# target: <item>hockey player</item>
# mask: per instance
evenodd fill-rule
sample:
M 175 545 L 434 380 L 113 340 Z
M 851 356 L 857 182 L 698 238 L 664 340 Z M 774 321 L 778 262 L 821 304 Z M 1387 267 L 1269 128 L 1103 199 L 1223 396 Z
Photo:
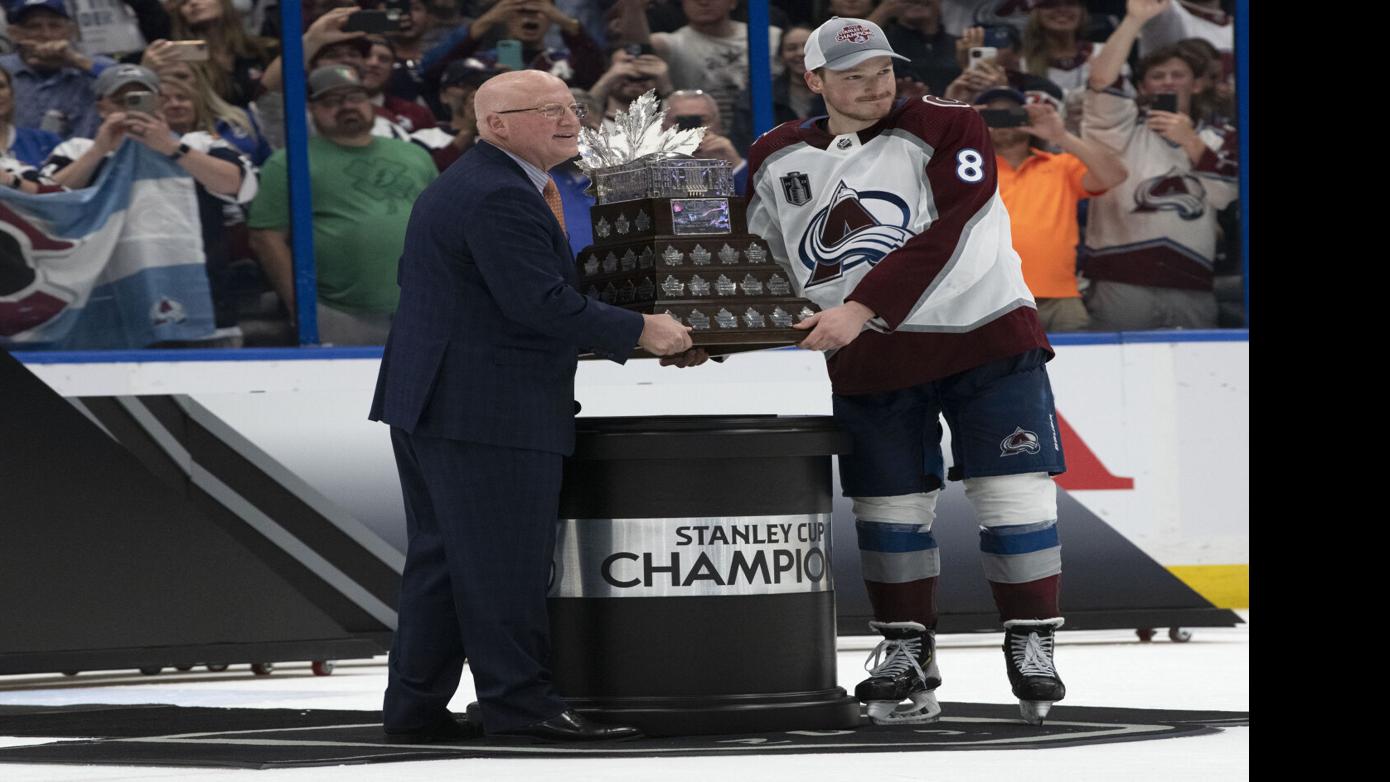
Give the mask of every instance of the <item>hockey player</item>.
M 853 436 L 853 453 L 839 458 L 842 489 L 853 501 L 864 576 L 876 618 L 869 626 L 884 637 L 866 663 L 872 675 L 855 689 L 875 723 L 931 722 L 941 713 L 934 692 L 941 681 L 935 654 L 937 546 L 931 531 L 936 501 L 944 483 L 940 415 L 951 425 L 952 479 L 961 479 L 977 515 L 985 573 L 1006 631 L 1004 649 L 1008 675 L 1024 719 L 1036 725 L 1066 692 L 1053 663 L 1054 632 L 1062 623 L 1058 601 L 1060 566 L 1055 486 L 1050 476 L 1065 470 L 1045 364 L 1053 355 L 1011 245 L 1009 217 L 998 194 L 994 154 L 986 124 L 970 105 L 933 97 L 896 101 L 892 59 L 897 57 L 878 26 L 861 18 L 834 18 L 818 27 L 806 44 L 807 85 L 825 99 L 829 116 L 784 123 L 756 140 L 750 151 L 749 229 L 767 239 L 773 254 L 797 282 L 798 292 L 823 308 L 797 325 L 810 331 L 801 347 L 826 351 L 836 421 Z

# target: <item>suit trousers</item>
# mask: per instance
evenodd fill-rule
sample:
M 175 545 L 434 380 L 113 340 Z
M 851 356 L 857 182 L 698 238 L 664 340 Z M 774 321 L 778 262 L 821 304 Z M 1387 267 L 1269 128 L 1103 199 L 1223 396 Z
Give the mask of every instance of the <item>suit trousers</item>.
M 485 729 L 490 732 L 514 729 L 556 716 L 567 707 L 553 689 L 549 667 L 549 628 L 546 598 L 550 576 L 563 465 L 561 454 L 414 435 L 392 426 L 391 435 L 405 502 L 408 544 L 384 705 L 384 725 L 387 731 L 402 732 L 428 728 L 449 717 L 448 705 L 458 686 L 465 657 L 473 674 Z

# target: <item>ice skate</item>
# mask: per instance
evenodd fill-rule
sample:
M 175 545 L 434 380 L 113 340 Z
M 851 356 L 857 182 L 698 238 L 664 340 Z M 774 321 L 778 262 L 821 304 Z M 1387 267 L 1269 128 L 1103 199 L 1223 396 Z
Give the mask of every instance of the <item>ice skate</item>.
M 868 717 L 876 724 L 926 723 L 937 720 L 942 710 L 933 691 L 942 683 L 934 656 L 934 634 L 918 622 L 876 622 L 870 621 L 870 628 L 884 637 L 871 653 L 864 664 L 871 677 L 856 686 L 855 697 L 866 704 Z
M 1061 618 L 1039 620 L 1011 620 L 1004 623 L 1006 632 L 1003 647 L 1007 671 L 1014 695 L 1018 698 L 1021 717 L 1029 724 L 1041 726 L 1053 703 L 1064 698 L 1066 690 L 1055 668 L 1054 655 L 1054 633 L 1065 621 Z

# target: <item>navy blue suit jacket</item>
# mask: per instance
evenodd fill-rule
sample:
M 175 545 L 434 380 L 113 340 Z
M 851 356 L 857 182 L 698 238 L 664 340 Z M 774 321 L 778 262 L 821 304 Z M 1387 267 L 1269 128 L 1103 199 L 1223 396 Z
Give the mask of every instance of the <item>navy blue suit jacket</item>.
M 520 166 L 501 150 L 482 141 L 425 189 L 412 209 L 399 268 L 400 301 L 385 348 L 370 417 L 418 435 L 569 454 L 574 448 L 574 380 L 579 349 L 588 349 L 621 362 L 632 352 L 642 331 L 643 317 L 581 294 L 576 265 L 566 237 L 542 197 Z

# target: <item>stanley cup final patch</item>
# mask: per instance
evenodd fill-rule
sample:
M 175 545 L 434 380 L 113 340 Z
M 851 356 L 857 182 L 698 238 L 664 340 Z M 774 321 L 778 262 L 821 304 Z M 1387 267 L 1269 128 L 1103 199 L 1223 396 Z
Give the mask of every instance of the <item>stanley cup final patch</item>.
M 811 198 L 808 174 L 793 171 L 780 178 L 784 196 L 789 204 L 796 206 L 804 205 L 809 202 Z

